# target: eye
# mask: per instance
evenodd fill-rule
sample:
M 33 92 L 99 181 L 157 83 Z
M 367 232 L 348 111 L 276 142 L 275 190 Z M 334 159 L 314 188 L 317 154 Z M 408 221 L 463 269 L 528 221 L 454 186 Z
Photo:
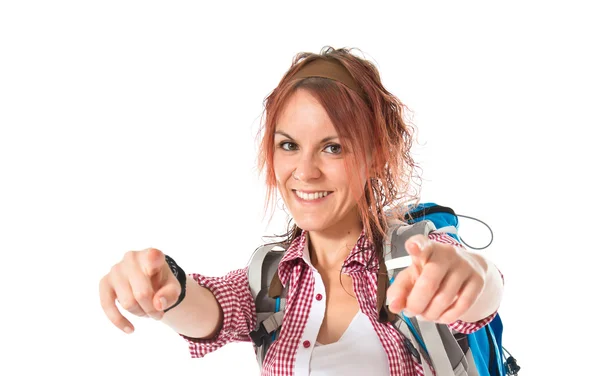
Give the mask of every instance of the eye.
M 331 145 L 327 145 L 324 150 L 326 150 L 328 153 L 336 155 L 341 154 L 342 150 L 341 145 L 337 144 L 329 144 Z
M 284 141 L 284 142 L 279 143 L 279 147 L 284 150 L 287 151 L 294 151 L 298 149 L 297 144 L 288 141 Z

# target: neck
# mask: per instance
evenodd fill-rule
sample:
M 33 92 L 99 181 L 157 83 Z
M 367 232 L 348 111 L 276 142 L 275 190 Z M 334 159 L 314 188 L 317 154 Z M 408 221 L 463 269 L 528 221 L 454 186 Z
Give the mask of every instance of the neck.
M 308 232 L 309 248 L 311 262 L 316 269 L 324 271 L 334 271 L 339 272 L 344 262 L 354 247 L 362 231 L 362 225 L 357 210 L 355 215 L 348 215 L 346 219 L 331 227 L 320 231 L 312 231 Z

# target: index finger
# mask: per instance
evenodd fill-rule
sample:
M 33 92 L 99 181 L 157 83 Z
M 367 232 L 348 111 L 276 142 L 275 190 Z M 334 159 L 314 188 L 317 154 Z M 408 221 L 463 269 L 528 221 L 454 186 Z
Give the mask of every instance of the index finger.
M 422 234 L 417 234 L 410 237 L 405 243 L 405 249 L 412 259 L 414 264 L 420 271 L 424 265 L 428 262 L 432 254 L 433 248 L 433 242 L 426 236 Z
M 115 304 L 116 294 L 105 275 L 100 282 L 99 290 L 100 298 L 100 302 L 104 312 L 108 318 L 114 325 L 128 334 L 133 332 L 133 326 L 129 320 L 123 316 Z

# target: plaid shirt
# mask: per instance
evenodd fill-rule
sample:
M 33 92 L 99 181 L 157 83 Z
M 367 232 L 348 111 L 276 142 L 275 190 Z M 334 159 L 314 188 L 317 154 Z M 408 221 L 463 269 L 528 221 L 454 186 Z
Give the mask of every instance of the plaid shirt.
M 315 280 L 312 268 L 305 260 L 306 235 L 304 232 L 294 240 L 284 255 L 278 267 L 278 271 L 282 284 L 289 283 L 286 305 L 282 327 L 278 338 L 270 347 L 263 364 L 262 375 L 294 375 L 299 369 L 296 363 L 298 351 L 312 351 L 314 344 L 304 336 L 313 301 L 322 297 L 315 298 Z M 368 266 L 368 261 L 373 254 L 374 248 L 363 232 L 353 250 L 345 261 L 342 273 L 351 275 L 353 286 L 361 311 L 369 318 L 387 356 L 389 363 L 389 376 L 424 376 L 422 366 L 405 346 L 403 335 L 394 328 L 393 324 L 379 322 L 376 305 L 377 295 L 377 274 L 379 266 L 376 256 Z M 209 289 L 215 296 L 222 309 L 224 319 L 222 328 L 216 338 L 210 340 L 194 339 L 181 335 L 188 342 L 190 354 L 194 358 L 200 358 L 230 342 L 239 341 L 251 341 L 249 334 L 256 326 L 256 315 L 254 301 L 250 291 L 246 267 L 229 273 L 223 277 L 207 277 L 194 273 L 190 274 L 200 285 Z M 462 333 L 469 334 L 485 326 L 495 317 L 494 313 L 476 323 L 470 323 L 459 321 L 449 324 L 450 328 Z M 429 238 L 434 241 L 462 246 L 449 236 L 441 233 L 430 233 Z M 358 251 L 363 246 L 367 249 L 363 252 Z M 308 375 L 308 363 L 304 367 Z

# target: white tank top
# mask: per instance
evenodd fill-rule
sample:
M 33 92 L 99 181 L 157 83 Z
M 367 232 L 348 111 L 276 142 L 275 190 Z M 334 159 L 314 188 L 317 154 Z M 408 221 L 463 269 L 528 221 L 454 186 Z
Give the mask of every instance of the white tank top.
M 310 362 L 310 376 L 337 375 L 353 376 L 358 375 L 389 376 L 389 365 L 387 355 L 368 317 L 359 310 L 342 336 L 337 342 L 325 345 L 316 343 L 313 349 Z

